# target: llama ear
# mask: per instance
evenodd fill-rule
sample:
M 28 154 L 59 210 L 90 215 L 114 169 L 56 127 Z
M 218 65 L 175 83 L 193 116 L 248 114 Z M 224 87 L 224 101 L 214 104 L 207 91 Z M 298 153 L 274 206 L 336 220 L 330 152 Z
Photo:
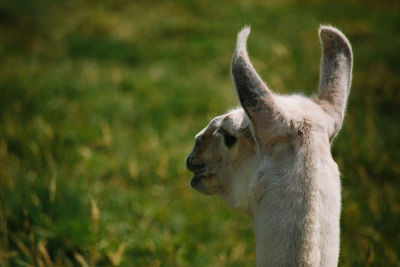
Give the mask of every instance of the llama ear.
M 318 102 L 333 119 L 330 127 L 329 134 L 330 141 L 332 141 L 340 129 L 343 121 L 347 100 L 350 90 L 352 75 L 352 51 L 350 43 L 342 32 L 335 28 L 328 26 L 321 26 L 319 30 L 319 35 L 322 46 L 322 55 L 320 69 L 320 73 Z
M 275 100 L 273 95 L 266 85 L 259 76 L 252 65 L 247 54 L 246 44 L 248 36 L 250 32 L 250 27 L 247 26 L 238 33 L 236 48 L 231 63 L 231 70 L 232 76 L 240 102 L 250 119 L 256 132 L 256 136 L 263 141 L 268 134 L 267 133 L 268 129 L 272 129 L 271 124 L 276 122 L 282 118 L 284 113 Z

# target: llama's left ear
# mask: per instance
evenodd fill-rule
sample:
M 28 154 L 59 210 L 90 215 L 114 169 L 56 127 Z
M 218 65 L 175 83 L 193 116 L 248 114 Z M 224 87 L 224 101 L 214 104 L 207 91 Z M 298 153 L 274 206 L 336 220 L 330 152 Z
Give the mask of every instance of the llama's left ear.
M 274 123 L 281 123 L 285 113 L 279 105 L 271 92 L 255 70 L 250 61 L 247 53 L 246 44 L 250 29 L 249 27 L 246 27 L 238 33 L 236 48 L 232 59 L 231 68 L 232 76 L 240 102 L 250 119 L 254 128 L 256 136 L 261 142 L 266 142 L 269 135 L 268 131 L 272 130 L 277 127 L 273 127 Z
M 352 75 L 352 61 L 353 59 L 351 45 L 343 33 L 334 27 L 326 26 L 321 26 L 319 30 L 319 34 L 322 47 L 322 55 L 320 69 L 320 76 L 318 102 L 333 120 L 329 128 L 329 138 L 331 142 L 337 134 L 341 127 L 343 120 L 347 101 L 350 90 Z

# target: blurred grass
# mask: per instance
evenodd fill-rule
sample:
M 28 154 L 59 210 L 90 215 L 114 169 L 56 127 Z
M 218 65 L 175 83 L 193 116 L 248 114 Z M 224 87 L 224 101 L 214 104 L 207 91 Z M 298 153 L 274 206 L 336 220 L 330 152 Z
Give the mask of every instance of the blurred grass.
M 316 28 L 322 23 L 329 23 L 343 30 L 352 42 L 355 57 L 353 83 L 345 124 L 333 147 L 333 154 L 341 169 L 343 185 L 343 201 L 340 266 L 399 266 L 400 254 L 400 181 L 400 120 L 400 10 L 398 2 L 352 1 L 201 1 L 79 1 L 19 0 L 0 3 L 0 266 L 95 266 L 255 266 L 255 257 L 253 236 L 249 219 L 228 209 L 220 199 L 201 196 L 189 187 L 190 174 L 185 170 L 184 159 L 191 149 L 194 135 L 213 117 L 238 104 L 229 77 L 229 64 L 237 32 L 245 24 L 252 24 L 253 30 L 249 43 L 249 50 L 257 69 L 275 91 L 285 93 L 302 91 L 307 94 L 315 93 L 318 81 L 320 51 Z

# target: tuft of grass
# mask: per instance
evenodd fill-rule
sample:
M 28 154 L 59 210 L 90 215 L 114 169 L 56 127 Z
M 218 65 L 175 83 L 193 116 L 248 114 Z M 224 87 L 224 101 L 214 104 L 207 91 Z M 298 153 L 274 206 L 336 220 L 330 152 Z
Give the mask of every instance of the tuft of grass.
M 272 89 L 281 93 L 303 92 L 307 94 L 315 93 L 318 81 L 320 52 L 317 30 L 320 24 L 331 24 L 343 30 L 353 45 L 355 62 L 352 88 L 344 126 L 333 146 L 333 154 L 342 171 L 343 199 L 340 266 L 396 266 L 400 257 L 400 234 L 397 223 L 400 219 L 399 177 L 400 173 L 399 72 L 400 19 L 398 15 L 399 5 L 390 1 L 329 1 L 325 2 L 267 1 L 122 1 L 33 1 L 15 0 L 0 5 L 0 266 L 36 266 L 255 266 L 255 249 L 250 219 L 229 210 L 221 200 L 200 195 L 189 188 L 190 173 L 185 169 L 184 160 L 193 145 L 193 136 L 213 117 L 238 104 L 231 84 L 229 65 L 237 33 L 244 25 L 251 24 L 253 31 L 249 41 L 249 51 L 256 67 Z

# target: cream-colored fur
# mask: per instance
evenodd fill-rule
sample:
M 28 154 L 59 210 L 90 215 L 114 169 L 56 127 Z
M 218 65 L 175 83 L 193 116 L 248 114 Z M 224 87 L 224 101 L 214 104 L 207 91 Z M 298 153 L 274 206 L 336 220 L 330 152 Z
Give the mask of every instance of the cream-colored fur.
M 232 61 L 232 77 L 242 106 L 215 118 L 197 135 L 195 147 L 187 159 L 187 168 L 195 173 L 191 183 L 196 190 L 206 194 L 214 194 L 223 198 L 232 208 L 252 216 L 256 244 L 257 266 L 337 266 L 339 251 L 339 221 L 341 205 L 339 172 L 330 152 L 331 143 L 342 125 L 346 103 L 350 88 L 352 67 L 352 53 L 350 44 L 344 35 L 338 30 L 329 26 L 321 26 L 319 31 L 322 47 L 321 71 L 318 96 L 312 99 L 301 95 L 277 95 L 271 92 L 255 71 L 247 55 L 246 42 L 250 30 L 247 26 L 238 35 L 237 45 Z

